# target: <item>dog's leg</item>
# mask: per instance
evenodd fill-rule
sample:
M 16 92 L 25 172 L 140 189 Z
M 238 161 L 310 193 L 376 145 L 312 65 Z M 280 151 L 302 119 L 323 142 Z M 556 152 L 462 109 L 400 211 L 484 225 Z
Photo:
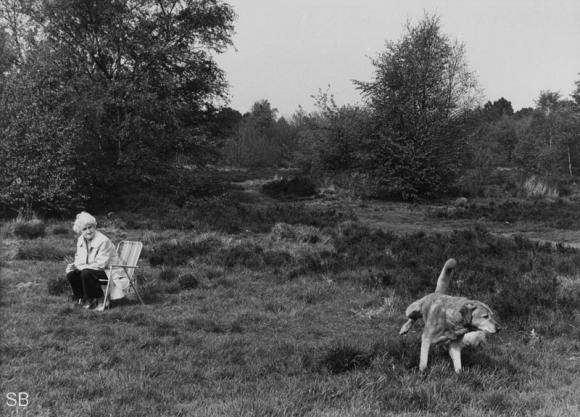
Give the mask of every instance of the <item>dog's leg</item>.
M 399 334 L 402 335 L 403 335 L 407 334 L 410 329 L 411 329 L 415 322 L 415 320 L 411 319 L 409 319 L 402 327 Z
M 420 361 L 419 368 L 421 372 L 425 371 L 427 367 L 428 363 L 428 358 L 431 341 L 431 339 L 428 334 L 423 333 L 421 343 Z
M 455 372 L 458 374 L 461 373 L 462 368 L 461 359 L 461 352 L 462 346 L 463 346 L 461 341 L 455 341 L 450 343 L 449 350 L 449 354 L 452 360 Z

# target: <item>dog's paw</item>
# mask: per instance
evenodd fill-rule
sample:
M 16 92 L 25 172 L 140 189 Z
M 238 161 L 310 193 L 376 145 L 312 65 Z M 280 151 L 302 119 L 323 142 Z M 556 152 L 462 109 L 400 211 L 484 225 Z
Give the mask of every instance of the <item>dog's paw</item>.
M 462 342 L 464 346 L 478 347 L 486 343 L 486 336 L 485 332 L 481 331 L 474 331 L 466 333 L 463 337 Z

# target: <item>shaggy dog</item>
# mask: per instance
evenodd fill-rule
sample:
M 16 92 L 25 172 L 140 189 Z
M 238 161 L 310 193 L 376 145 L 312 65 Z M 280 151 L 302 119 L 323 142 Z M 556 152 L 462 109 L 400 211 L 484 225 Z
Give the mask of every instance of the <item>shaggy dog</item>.
M 436 291 L 407 306 L 406 313 L 408 320 L 402 327 L 400 331 L 401 336 L 406 334 L 417 319 L 423 318 L 425 325 L 421 338 L 420 371 L 424 371 L 427 367 L 429 351 L 431 344 L 449 342 L 449 353 L 453 363 L 455 372 L 460 373 L 462 368 L 461 363 L 461 349 L 466 346 L 478 346 L 485 342 L 486 334 L 493 334 L 500 330 L 500 327 L 493 317 L 493 313 L 489 307 L 482 302 L 465 298 L 446 295 L 453 270 L 457 264 L 454 259 L 449 259 L 445 264 L 438 279 Z

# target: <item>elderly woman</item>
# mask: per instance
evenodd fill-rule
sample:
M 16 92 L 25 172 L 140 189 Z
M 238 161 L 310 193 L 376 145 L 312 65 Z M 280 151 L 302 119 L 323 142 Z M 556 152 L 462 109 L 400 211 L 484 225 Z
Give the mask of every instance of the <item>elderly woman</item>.
M 99 281 L 105 281 L 109 278 L 105 272 L 109 265 L 120 263 L 114 246 L 110 239 L 96 229 L 97 223 L 95 218 L 88 213 L 83 211 L 76 216 L 73 229 L 79 235 L 74 263 L 68 264 L 66 268 L 67 278 L 70 284 L 77 303 L 87 309 L 104 309 L 105 305 L 104 294 Z M 124 296 L 123 290 L 128 287 L 129 282 L 122 268 L 112 268 L 110 288 L 111 299 L 118 299 Z

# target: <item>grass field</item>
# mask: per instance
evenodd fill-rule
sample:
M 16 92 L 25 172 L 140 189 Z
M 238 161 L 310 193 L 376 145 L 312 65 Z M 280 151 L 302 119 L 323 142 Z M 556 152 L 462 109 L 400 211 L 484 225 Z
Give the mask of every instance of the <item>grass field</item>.
M 477 228 L 443 234 L 417 233 L 403 236 L 377 231 L 334 213 L 318 225 L 300 225 L 301 217 L 284 214 L 284 219 L 297 219 L 295 224 L 262 221 L 271 226 L 245 228 L 237 221 L 235 233 L 190 227 L 178 229 L 120 226 L 112 221 L 101 229 L 115 241 L 137 238 L 146 244 L 138 275 L 147 306 L 129 299 L 102 313 L 74 309 L 63 274 L 64 258 L 73 254 L 75 237 L 67 231 L 68 223 L 49 223 L 43 236 L 32 239 L 16 237 L 5 225 L 2 246 L 1 305 L 2 415 L 17 416 L 485 416 L 574 416 L 580 414 L 580 253 L 572 249 L 535 244 L 522 238 L 502 239 Z M 418 372 L 420 325 L 405 338 L 398 335 L 407 303 L 432 290 L 443 262 L 452 255 L 460 261 L 451 292 L 479 298 L 495 308 L 507 329 L 494 337 L 484 349 L 463 352 L 464 372 L 456 376 L 444 347 L 434 348 L 426 374 Z M 27 392 L 27 407 L 9 406 L 8 393 Z M 270 210 L 270 216 L 280 216 L 281 210 Z

